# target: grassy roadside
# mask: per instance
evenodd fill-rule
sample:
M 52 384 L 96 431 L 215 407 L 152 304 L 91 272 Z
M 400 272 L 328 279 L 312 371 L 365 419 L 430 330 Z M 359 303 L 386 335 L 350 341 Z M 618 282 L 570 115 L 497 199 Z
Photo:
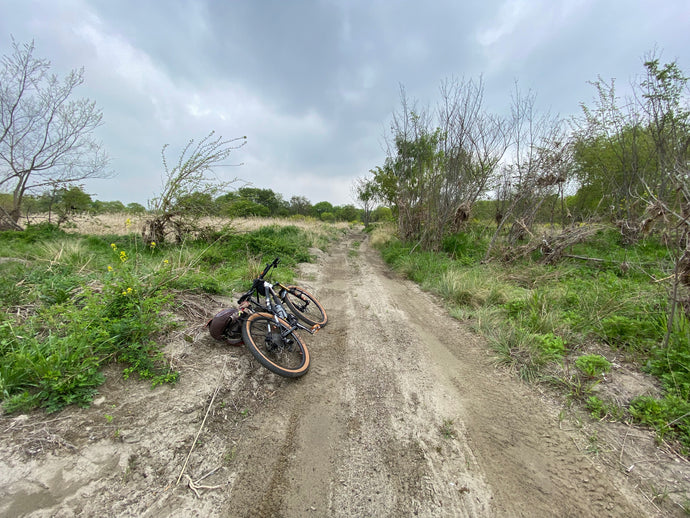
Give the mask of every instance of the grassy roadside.
M 555 265 L 539 264 L 539 254 L 508 263 L 497 260 L 481 264 L 490 236 L 485 227 L 477 225 L 445 239 L 440 252 L 425 252 L 395 238 L 392 231 L 376 230 L 371 237 L 372 243 L 380 249 L 385 261 L 402 274 L 445 300 L 453 316 L 469 323 L 491 343 L 498 362 L 511 368 L 523 379 L 548 385 L 566 396 L 567 402 L 584 406 L 595 419 L 626 420 L 653 427 L 659 438 L 673 444 L 685 455 L 690 454 L 690 323 L 686 317 L 676 318 L 668 347 L 661 347 L 667 327 L 668 288 L 663 281 L 673 268 L 666 247 L 651 238 L 633 246 L 623 247 L 616 229 L 603 229 L 585 243 L 574 246 L 569 255 L 580 257 L 565 258 Z M 638 393 L 623 401 L 601 390 L 613 367 L 622 362 L 655 377 L 659 391 Z
M 0 232 L 0 306 L 3 310 L 0 320 L 0 397 L 4 412 L 24 411 L 40 407 L 52 412 L 69 404 L 88 405 L 104 379 L 101 370 L 106 363 L 122 362 L 125 377 L 136 374 L 154 385 L 175 382 L 179 374 L 171 370 L 163 355 L 161 337 L 179 325 L 173 315 L 182 295 L 193 290 L 225 295 L 244 289 L 266 262 L 280 255 L 282 264 L 276 276 L 286 283 L 292 279 L 294 264 L 310 260 L 309 247 L 323 248 L 342 231 L 321 223 L 305 229 L 285 222 L 245 231 L 225 227 L 203 237 L 180 244 L 155 244 L 143 246 L 132 225 L 122 221 L 121 232 L 108 235 L 66 233 L 49 224 L 32 225 L 24 232 Z

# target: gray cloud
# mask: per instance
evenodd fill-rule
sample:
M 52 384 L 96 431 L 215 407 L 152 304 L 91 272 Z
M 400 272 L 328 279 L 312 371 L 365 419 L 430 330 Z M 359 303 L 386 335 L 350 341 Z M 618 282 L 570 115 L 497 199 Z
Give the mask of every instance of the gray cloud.
M 98 199 L 145 202 L 159 190 L 162 168 L 159 150 L 167 143 L 173 157 L 190 138 L 202 138 L 212 130 L 228 138 L 247 135 L 249 143 L 233 157 L 244 166 L 218 171 L 286 195 L 304 195 L 314 202 L 350 203 L 349 186 L 353 178 L 382 163 L 384 154 L 381 143 L 393 111 L 399 107 L 399 85 L 423 105 L 436 103 L 440 82 L 448 77 L 484 78 L 488 105 L 496 111 L 507 111 L 514 82 L 535 91 L 540 107 L 565 115 L 578 114 L 580 102 L 590 100 L 593 92 L 587 81 L 616 77 L 620 86 L 641 71 L 642 55 L 657 46 L 666 60 L 678 59 L 686 71 L 690 65 L 687 26 L 690 8 L 685 0 L 663 2 L 575 0 L 511 0 L 476 3 L 448 1 L 413 2 L 312 0 L 308 1 L 158 1 L 38 0 L 28 1 L 0 0 L 0 53 L 8 53 L 11 34 L 20 42 L 36 39 L 37 55 L 51 59 L 58 73 L 85 66 L 87 84 L 79 93 L 96 101 L 103 110 L 105 123 L 98 133 L 112 157 L 118 179 L 86 184 Z

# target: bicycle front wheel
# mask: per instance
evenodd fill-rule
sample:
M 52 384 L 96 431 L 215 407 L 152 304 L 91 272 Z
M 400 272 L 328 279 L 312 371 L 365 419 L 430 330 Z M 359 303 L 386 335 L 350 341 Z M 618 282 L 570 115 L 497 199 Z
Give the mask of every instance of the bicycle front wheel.
M 310 360 L 309 353 L 305 345 L 296 333 L 292 331 L 288 323 L 279 318 L 277 323 L 273 314 L 259 312 L 250 314 L 243 323 L 242 332 L 244 342 L 255 357 L 264 367 L 281 376 L 288 377 L 298 377 L 303 375 L 308 371 Z
M 291 312 L 306 323 L 312 326 L 317 325 L 322 327 L 327 324 L 328 318 L 324 308 L 312 294 L 300 287 L 296 286 L 286 286 L 284 299 Z

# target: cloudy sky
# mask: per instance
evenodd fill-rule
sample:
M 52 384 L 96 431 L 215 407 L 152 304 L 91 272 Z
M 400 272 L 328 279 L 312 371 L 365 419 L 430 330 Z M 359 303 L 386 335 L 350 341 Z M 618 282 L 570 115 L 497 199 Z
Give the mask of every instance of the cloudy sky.
M 378 165 L 385 159 L 384 138 L 389 130 L 392 113 L 400 107 L 400 86 L 421 105 L 433 107 L 439 99 L 439 86 L 444 79 L 483 79 L 488 110 L 507 114 L 516 80 L 522 91 L 533 90 L 540 110 L 567 116 L 580 113 L 580 102 L 591 103 L 594 91 L 589 81 L 615 78 L 621 89 L 642 72 L 642 58 L 655 48 L 664 62 L 675 61 L 690 76 L 690 0 L 431 0 L 421 1 L 355 0 L 0 0 L 0 55 L 10 54 L 12 35 L 18 43 L 35 41 L 35 56 L 49 59 L 58 75 L 84 66 L 86 82 L 76 93 L 94 100 L 103 111 L 104 123 L 97 133 L 108 153 L 117 179 L 90 181 L 85 188 L 98 200 L 143 203 L 161 191 L 161 148 L 168 143 L 172 162 L 188 139 L 201 139 L 212 130 L 226 138 L 247 136 L 247 145 L 233 153 L 231 162 L 244 165 L 219 169 L 220 175 L 239 178 L 260 188 L 269 188 L 289 199 L 293 195 L 306 196 L 311 202 L 352 203 L 351 181 Z

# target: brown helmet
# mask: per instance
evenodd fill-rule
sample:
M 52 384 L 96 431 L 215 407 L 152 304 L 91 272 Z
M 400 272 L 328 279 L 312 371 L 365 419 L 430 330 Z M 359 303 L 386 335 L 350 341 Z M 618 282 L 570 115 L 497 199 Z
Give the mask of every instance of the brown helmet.
M 239 312 L 237 308 L 223 309 L 217 314 L 206 324 L 212 337 L 217 340 L 224 341 L 229 344 L 234 345 L 242 344 L 241 327 L 239 320 Z

